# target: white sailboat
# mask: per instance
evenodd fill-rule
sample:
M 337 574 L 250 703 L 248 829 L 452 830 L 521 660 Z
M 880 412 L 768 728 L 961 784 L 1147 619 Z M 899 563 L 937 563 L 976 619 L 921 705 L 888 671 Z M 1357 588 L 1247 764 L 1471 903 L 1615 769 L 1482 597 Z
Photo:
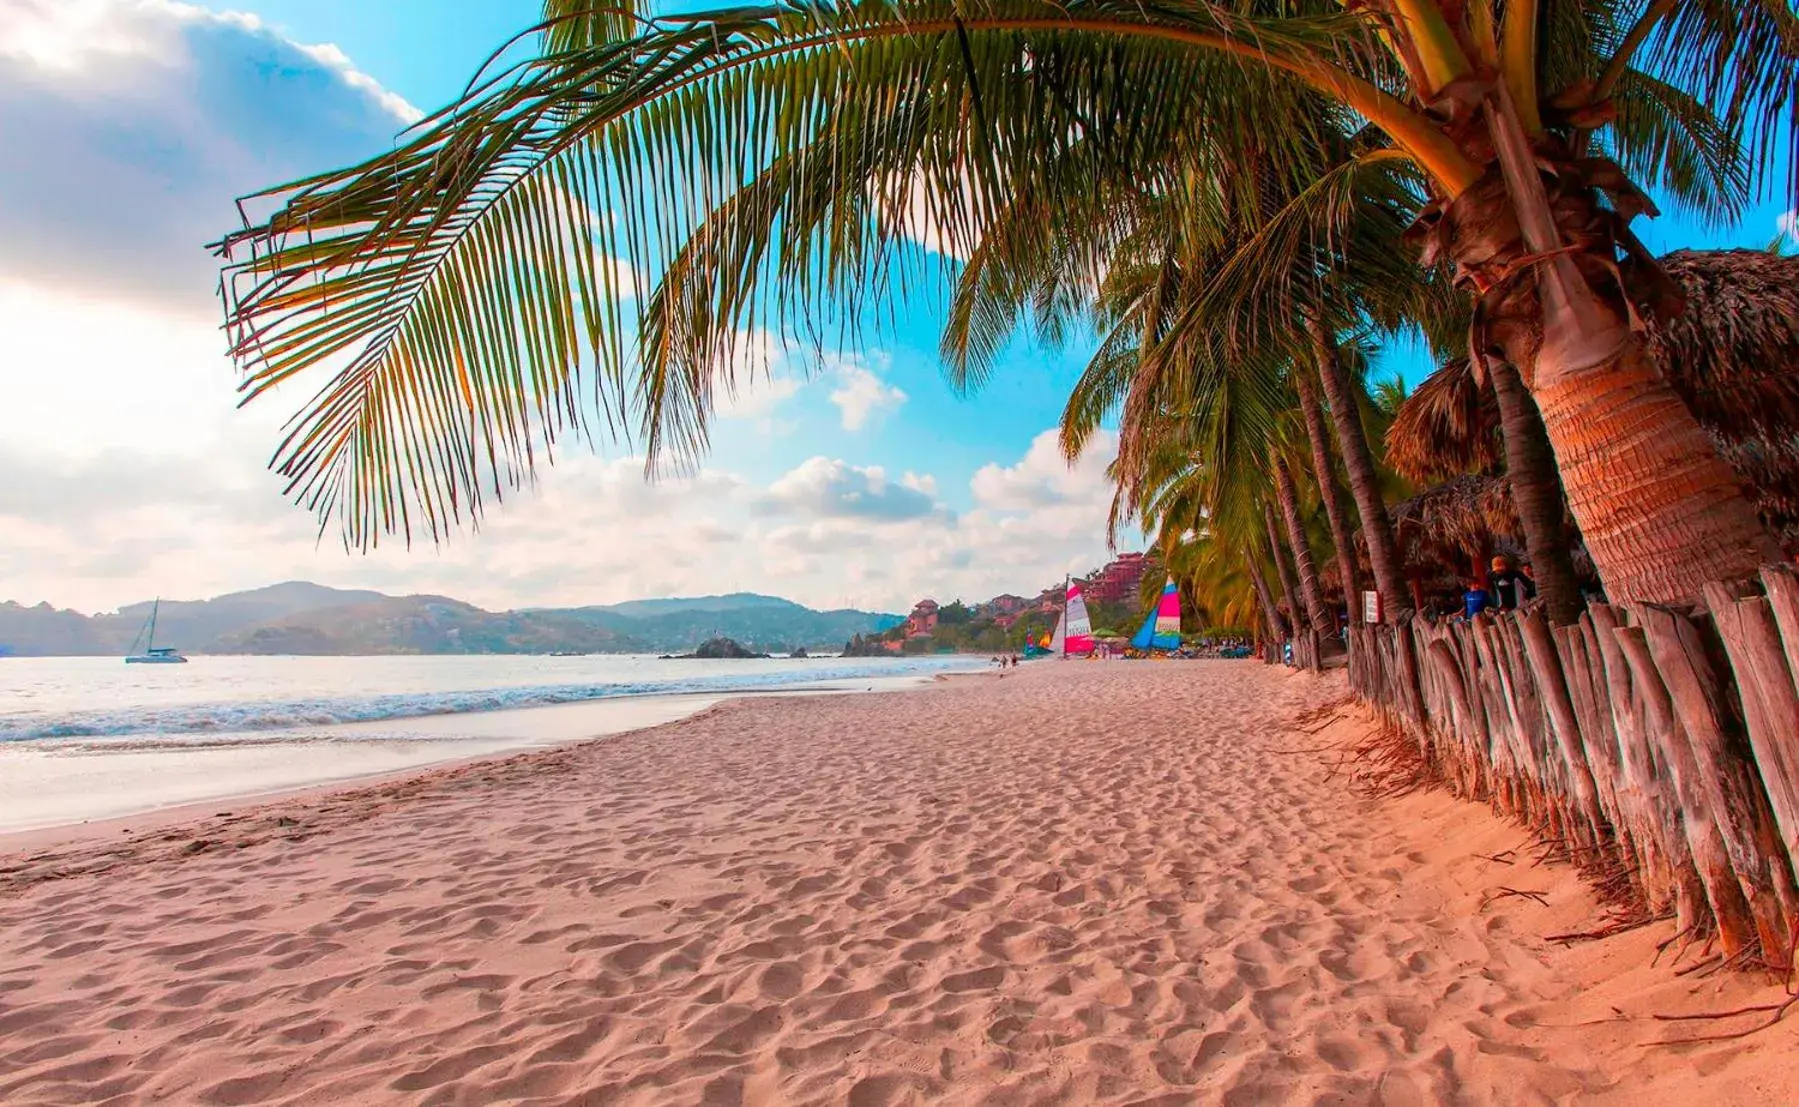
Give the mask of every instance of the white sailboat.
M 1087 656 L 1094 653 L 1095 647 L 1090 620 L 1080 586 L 1069 581 L 1065 586 L 1065 605 L 1051 636 L 1036 655 L 1064 658 L 1072 656 Z
M 160 602 L 159 597 L 153 604 L 152 612 L 145 626 L 134 640 L 130 648 L 132 652 L 124 659 L 127 664 L 185 664 L 188 660 L 174 647 L 155 647 L 154 636 Z M 141 653 L 137 650 L 141 641 L 144 647 Z

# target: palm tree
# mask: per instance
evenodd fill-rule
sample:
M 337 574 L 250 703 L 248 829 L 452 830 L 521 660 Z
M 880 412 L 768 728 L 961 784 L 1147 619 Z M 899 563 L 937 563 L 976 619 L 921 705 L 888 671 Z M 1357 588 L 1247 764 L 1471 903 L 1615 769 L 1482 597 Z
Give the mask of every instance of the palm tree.
M 276 458 L 296 494 L 364 546 L 384 531 L 449 527 L 526 477 L 559 433 L 585 427 L 581 366 L 593 367 L 598 419 L 617 429 L 644 415 L 646 447 L 687 458 L 704 445 L 705 415 L 744 320 L 802 302 L 838 303 L 848 318 L 889 278 L 920 209 L 950 242 L 974 242 L 996 199 L 1068 173 L 1179 182 L 1247 157 L 1290 169 L 1313 135 L 1364 120 L 1386 156 L 1414 165 L 1430 192 L 1416 229 L 1426 267 L 1444 260 L 1480 302 L 1470 356 L 1509 360 L 1536 398 L 1577 520 L 1614 600 L 1681 600 L 1708 579 L 1749 573 L 1775 549 L 1694 418 L 1666 386 L 1633 322 L 1640 306 L 1670 311 L 1657 270 L 1628 228 L 1653 207 L 1626 171 L 1722 215 L 1766 182 L 1781 131 L 1799 122 L 1793 15 L 1783 4 L 1672 0 L 1597 5 L 1387 0 L 1356 6 L 1240 0 L 1166 8 L 1111 0 L 985 0 L 974 5 L 905 0 L 731 10 L 642 21 L 627 6 L 552 0 L 544 54 L 478 77 L 461 101 L 425 121 L 388 155 L 281 191 L 276 212 L 225 240 L 229 332 L 252 396 L 323 364 L 331 376 L 296 419 Z M 640 275 L 689 263 L 689 235 L 704 226 L 718 267 L 702 311 L 656 320 Z M 1339 109 L 1322 122 L 1304 110 L 1322 96 Z M 758 282 L 785 277 L 773 308 Z
M 1308 617 L 1314 630 L 1322 637 L 1336 636 L 1337 631 L 1336 619 L 1325 601 L 1307 536 L 1299 501 L 1299 494 L 1289 466 L 1284 458 L 1277 456 L 1273 461 L 1277 498 L 1284 523 Z
M 1335 399 L 1329 411 L 1343 449 L 1377 583 L 1389 597 L 1388 617 L 1401 619 L 1411 606 L 1348 360 L 1318 318 L 1374 321 L 1389 331 L 1442 310 L 1443 287 L 1424 280 L 1399 241 L 1416 201 L 1408 176 L 1389 158 L 1360 162 L 1340 142 L 1319 147 L 1315 155 L 1338 163 L 1299 190 L 1254 166 L 1216 171 L 1207 204 L 1182 204 L 1126 183 L 1121 194 L 1019 195 L 998 207 L 958 278 L 942 351 L 953 384 L 964 389 L 985 379 L 1007 338 L 1027 315 L 1039 334 L 1055 340 L 1072 329 L 1072 315 L 1091 313 L 1105 336 L 1064 413 L 1062 441 L 1069 458 L 1078 456 L 1093 431 L 1122 405 L 1122 472 L 1163 432 L 1163 409 L 1194 404 L 1193 390 L 1224 378 L 1210 363 L 1228 359 L 1233 374 L 1257 364 L 1269 374 L 1264 391 L 1284 376 L 1296 395 L 1347 593 L 1355 592 L 1357 577 L 1349 513 L 1338 497 L 1330 438 L 1312 378 L 1315 364 Z M 1106 217 L 1057 224 L 1050 211 L 1089 208 Z
M 1343 501 L 1333 460 L 1334 452 L 1312 376 L 1304 372 L 1294 372 L 1292 378 L 1302 416 L 1313 469 L 1334 546 L 1343 590 L 1348 601 L 1353 605 L 1360 590 L 1349 508 Z
M 1799 383 L 1790 371 L 1799 343 L 1799 261 L 1750 250 L 1678 251 L 1660 260 L 1690 305 L 1680 317 L 1651 326 L 1647 336 L 1678 395 L 1690 407 L 1743 486 L 1750 488 L 1762 519 L 1790 551 L 1799 549 L 1799 493 L 1791 428 L 1799 421 Z M 1432 483 L 1470 471 L 1497 471 L 1503 461 L 1512 500 L 1551 622 L 1571 622 L 1581 611 L 1578 578 L 1569 555 L 1579 538 L 1569 532 L 1559 475 L 1533 403 L 1504 364 L 1494 364 L 1486 382 L 1478 381 L 1465 358 L 1448 359 L 1405 400 L 1387 436 L 1388 456 L 1395 468 L 1415 483 Z M 1466 322 L 1447 317 L 1446 330 L 1466 330 Z

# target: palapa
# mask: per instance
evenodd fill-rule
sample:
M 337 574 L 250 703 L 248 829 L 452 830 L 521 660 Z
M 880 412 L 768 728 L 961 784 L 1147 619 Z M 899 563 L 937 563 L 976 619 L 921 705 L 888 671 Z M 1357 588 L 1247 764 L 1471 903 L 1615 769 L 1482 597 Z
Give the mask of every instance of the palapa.
M 1799 551 L 1799 258 L 1752 250 L 1679 251 L 1662 258 L 1662 264 L 1686 296 L 1685 310 L 1650 329 L 1650 339 L 1670 383 L 1689 405 L 1749 491 L 1765 521 L 1790 551 Z M 1498 411 L 1490 383 L 1477 382 L 1466 358 L 1449 361 L 1421 382 L 1400 408 L 1386 435 L 1386 461 L 1396 472 L 1417 483 L 1431 483 L 1464 473 L 1495 474 L 1501 466 Z

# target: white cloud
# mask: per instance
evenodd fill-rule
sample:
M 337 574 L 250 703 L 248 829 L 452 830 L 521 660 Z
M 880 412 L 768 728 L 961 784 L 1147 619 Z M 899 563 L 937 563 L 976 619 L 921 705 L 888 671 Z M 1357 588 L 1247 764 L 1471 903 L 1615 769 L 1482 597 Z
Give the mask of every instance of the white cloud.
M 187 36 L 192 32 L 219 29 L 262 40 L 281 49 L 296 50 L 335 75 L 343 83 L 368 95 L 401 123 L 411 124 L 424 116 L 419 109 L 355 66 L 335 43 L 300 44 L 283 39 L 253 13 L 211 10 L 176 0 L 9 0 L 0 11 L 0 56 L 26 61 L 46 72 L 91 83 L 95 77 L 112 77 L 99 71 L 136 59 L 148 59 L 167 67 L 184 68 L 190 63 Z
M 874 417 L 899 408 L 906 400 L 907 394 L 897 387 L 889 384 L 864 364 L 855 359 L 847 359 L 838 363 L 835 373 L 838 383 L 830 395 L 830 401 L 840 409 L 842 428 L 852 431 L 862 430 Z
M 918 481 L 896 483 L 889 481 L 881 466 L 857 467 L 841 460 L 816 456 L 780 477 L 771 485 L 764 503 L 766 509 L 827 518 L 851 518 L 884 521 L 913 520 L 933 513 L 937 508 L 931 496 L 917 487 Z
M 238 223 L 236 197 L 326 168 L 351 163 L 390 147 L 396 132 L 419 116 L 416 109 L 356 68 L 335 45 L 298 45 L 250 15 L 218 13 L 168 0 L 0 0 L 0 272 L 95 299 L 125 297 L 214 322 L 217 267 L 205 246 Z
M 371 76 L 356 69 L 341 49 L 332 42 L 312 45 L 296 44 L 301 51 L 337 73 L 346 84 L 367 93 L 400 121 L 409 125 L 423 118 L 424 112 L 397 94 L 385 88 Z
M 778 425 L 767 416 L 798 392 L 802 383 L 795 375 L 779 338 L 763 329 L 736 333 L 731 346 L 729 371 L 725 376 L 730 383 L 715 397 L 715 415 L 723 419 L 758 420 L 765 434 Z
M 900 482 L 902 486 L 932 497 L 936 496 L 938 492 L 938 485 L 935 477 L 929 474 L 916 474 L 908 470 L 902 476 Z
M 1103 471 L 1116 451 L 1116 438 L 1108 432 L 1099 433 L 1092 444 L 1072 466 L 1063 458 L 1056 431 L 1045 431 L 1035 438 L 1023 459 L 1008 468 L 992 462 L 976 472 L 971 483 L 976 503 L 991 509 L 1025 511 L 1069 504 L 1085 508 L 1100 504 L 1110 506 L 1111 487 Z
M 441 548 L 387 542 L 369 555 L 346 555 L 330 533 L 319 543 L 312 518 L 281 499 L 277 480 L 255 464 L 268 437 L 262 428 L 245 428 L 202 454 L 154 456 L 133 447 L 47 461 L 28 448 L 0 446 L 0 471 L 23 475 L 0 490 L 0 598 L 106 610 L 153 595 L 196 598 L 284 579 L 454 596 L 491 608 L 596 603 L 651 596 L 746 590 L 778 593 L 808 604 L 902 611 L 923 594 L 980 600 L 1001 592 L 1025 593 L 1101 563 L 1107 487 L 1093 461 L 1076 466 L 1076 484 L 1032 462 L 1036 449 L 1001 471 L 1058 485 L 1059 497 L 1027 496 L 1009 503 L 1048 503 L 1028 510 L 985 504 L 957 515 L 928 491 L 939 483 L 927 473 L 891 478 L 880 468 L 817 456 L 764 486 L 716 468 L 683 479 L 644 484 L 642 459 L 571 455 L 543 473 L 537 487 L 490 510 L 478 534 L 456 534 Z
M 970 486 L 944 488 L 938 477 L 820 456 L 767 483 L 711 467 L 687 479 L 644 485 L 641 459 L 566 454 L 529 490 L 488 511 L 479 534 L 457 534 L 441 549 L 387 542 L 369 556 L 346 555 L 265 469 L 284 412 L 281 400 L 236 410 L 235 379 L 217 329 L 216 262 L 202 247 L 235 222 L 234 196 L 386 149 L 413 111 L 331 46 L 294 44 L 251 15 L 217 13 L 169 0 L 0 0 L 0 420 L 0 598 L 104 610 L 154 595 L 195 598 L 286 579 L 458 596 L 491 608 L 739 590 L 775 591 L 814 605 L 905 610 L 921 591 L 974 598 L 1029 589 L 1100 561 L 1106 497 L 1101 460 L 1068 472 L 1041 438 L 1023 457 L 985 468 Z M 811 374 L 850 430 L 861 429 L 905 402 L 878 352 L 799 365 L 764 336 L 750 335 L 746 353 L 764 360 L 720 413 L 773 427 Z
M 1794 209 L 1781 214 L 1777 219 L 1777 227 L 1780 234 L 1799 244 L 1799 209 Z

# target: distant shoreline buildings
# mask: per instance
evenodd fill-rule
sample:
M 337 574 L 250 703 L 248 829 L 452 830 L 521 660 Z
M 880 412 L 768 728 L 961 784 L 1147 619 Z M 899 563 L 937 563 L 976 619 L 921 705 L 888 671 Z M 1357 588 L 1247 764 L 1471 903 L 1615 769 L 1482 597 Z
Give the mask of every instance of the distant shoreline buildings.
M 1160 570 L 1148 553 L 1123 553 L 1087 578 L 1074 578 L 1082 587 L 1090 603 L 1114 605 L 1138 605 L 1144 578 Z M 1052 616 L 1060 612 L 1064 601 L 1064 588 L 1059 584 L 1044 589 L 1034 600 L 1007 593 L 969 607 L 962 607 L 959 602 L 950 605 L 958 619 L 988 619 L 997 627 L 1008 630 L 1021 619 L 1036 612 Z M 943 606 L 932 597 L 917 601 L 903 625 L 903 634 L 891 637 L 884 645 L 896 653 L 904 642 L 934 637 L 943 616 Z
M 1149 567 L 1149 557 L 1143 553 L 1125 553 L 1109 563 L 1097 574 L 1083 582 L 1083 589 L 1089 602 L 1112 604 L 1138 602 L 1141 586 Z

